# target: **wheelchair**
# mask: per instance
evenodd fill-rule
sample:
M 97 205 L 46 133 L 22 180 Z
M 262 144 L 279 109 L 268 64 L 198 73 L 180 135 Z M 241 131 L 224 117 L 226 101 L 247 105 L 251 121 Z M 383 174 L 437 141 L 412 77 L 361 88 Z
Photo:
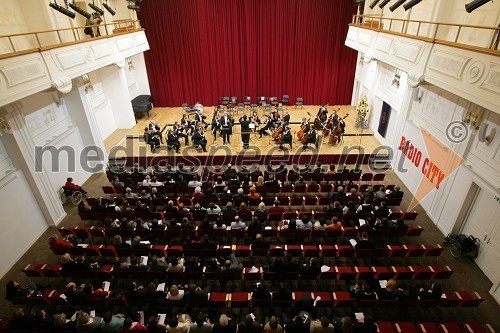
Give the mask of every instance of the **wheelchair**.
M 85 195 L 82 191 L 74 190 L 70 187 L 66 186 L 62 186 L 62 188 L 64 196 L 64 200 L 62 200 L 64 204 L 71 202 L 72 204 L 76 206 L 77 205 L 82 201 L 85 196 Z
M 478 254 L 478 248 L 480 241 L 472 235 L 467 236 L 463 234 L 456 235 L 448 235 L 445 239 L 444 245 L 445 244 L 449 245 L 450 253 L 454 258 L 460 258 L 464 254 L 468 256 L 469 258 L 473 259 L 477 258 Z

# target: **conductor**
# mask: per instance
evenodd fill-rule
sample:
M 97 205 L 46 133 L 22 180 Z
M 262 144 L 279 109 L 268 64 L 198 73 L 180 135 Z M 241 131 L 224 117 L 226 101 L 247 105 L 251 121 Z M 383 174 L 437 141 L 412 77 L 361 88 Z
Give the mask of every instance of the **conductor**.
M 250 125 L 250 121 L 248 120 L 246 115 L 243 115 L 239 120 L 241 127 L 241 137 L 243 144 L 243 149 L 248 149 L 249 145 L 250 134 L 250 130 L 249 125 Z

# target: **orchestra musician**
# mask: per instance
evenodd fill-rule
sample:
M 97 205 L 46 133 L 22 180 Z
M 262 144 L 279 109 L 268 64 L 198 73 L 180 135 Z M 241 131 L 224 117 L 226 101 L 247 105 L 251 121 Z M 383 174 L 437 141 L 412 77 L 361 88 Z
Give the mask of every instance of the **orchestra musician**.
M 163 140 L 161 136 L 160 127 L 154 120 L 150 120 L 150 122 L 148 126 L 149 130 L 150 130 L 151 134 L 155 134 L 159 136 L 160 140 L 160 141 L 163 145 Z
M 284 131 L 281 135 L 282 137 L 278 139 L 281 139 L 281 141 L 278 140 L 280 145 L 279 149 L 281 150 L 285 149 L 283 147 L 283 144 L 288 144 L 290 145 L 290 149 L 292 149 L 292 135 L 290 129 L 291 128 L 287 125 L 286 124 Z
M 223 139 L 223 144 L 226 144 L 226 142 L 230 144 L 230 137 L 232 133 L 232 126 L 233 122 L 232 118 L 229 114 L 228 111 L 225 111 L 223 116 L 222 116 L 220 121 L 221 123 L 221 135 Z
M 195 121 L 196 123 L 200 122 L 205 126 L 205 130 L 209 125 L 205 120 L 207 117 L 203 112 L 203 110 L 197 110 L 195 116 Z
M 218 112 L 215 112 L 213 116 L 211 126 L 212 126 L 211 131 L 214 137 L 214 143 L 217 137 L 217 132 L 221 130 L 220 121 L 220 117 L 218 114 Z
M 150 144 L 151 152 L 154 153 L 156 149 L 156 148 L 160 146 L 160 135 L 156 132 L 152 132 L 148 127 L 144 127 L 144 140 L 149 146 Z
M 263 123 L 264 126 L 259 130 L 260 138 L 262 138 L 262 135 L 272 135 L 271 130 L 272 126 L 270 117 L 266 115 L 265 116 Z
M 185 140 L 185 144 L 186 146 L 189 145 L 189 141 L 188 136 L 185 132 L 184 134 L 183 132 L 185 128 L 177 122 L 175 122 L 173 128 L 174 133 L 180 138 L 184 138 Z
M 243 115 L 239 120 L 241 127 L 241 137 L 243 144 L 243 149 L 248 149 L 249 145 L 250 133 L 250 121 L 248 120 L 246 115 Z
M 329 104 L 324 104 L 326 105 L 322 105 L 319 109 L 318 114 L 317 116 L 322 123 L 324 123 L 328 118 L 328 114 L 327 105 Z
M 192 127 L 191 123 L 188 118 L 186 114 L 185 113 L 182 117 L 182 119 L 180 121 L 180 125 L 186 130 L 186 134 L 190 134 L 188 133 L 192 132 Z
M 273 114 L 271 120 L 271 124 L 273 128 L 278 128 L 281 122 L 280 116 L 278 111 L 276 109 Z
M 286 110 L 284 111 L 283 122 L 284 124 L 288 125 L 290 121 L 290 116 L 288 110 Z
M 332 112 L 332 114 L 330 116 L 330 120 L 331 120 L 333 124 L 333 128 L 335 128 L 339 123 L 339 117 L 337 113 L 337 110 L 334 109 Z
M 308 120 L 304 117 L 303 119 L 302 117 L 302 121 L 300 125 L 300 128 L 303 129 L 303 135 L 307 134 L 310 130 L 312 126 L 310 124 Z M 300 136 L 298 141 L 300 141 L 302 140 L 302 136 L 301 138 Z
M 338 143 L 340 144 L 342 140 L 343 136 L 345 132 L 346 122 L 345 124 L 344 118 L 338 118 L 338 126 L 339 126 L 341 130 L 341 134 L 338 137 Z
M 180 151 L 180 145 L 181 145 L 178 137 L 176 133 L 173 131 L 169 129 L 167 133 L 167 146 L 172 147 L 178 154 Z
M 200 126 L 193 136 L 193 141 L 194 145 L 198 145 L 201 146 L 204 152 L 207 152 L 206 148 L 207 140 L 205 137 L 204 131 L 204 127 L 202 126 Z
M 315 126 L 311 126 L 309 130 L 306 135 L 308 137 L 302 140 L 303 146 L 303 150 L 307 149 L 308 144 L 311 143 L 313 143 L 318 149 L 318 144 L 316 135 L 316 131 L 314 127 Z
M 261 123 L 261 120 L 260 120 L 256 111 L 255 110 L 250 118 L 251 123 L 253 123 L 253 127 L 252 131 L 254 131 L 255 132 Z

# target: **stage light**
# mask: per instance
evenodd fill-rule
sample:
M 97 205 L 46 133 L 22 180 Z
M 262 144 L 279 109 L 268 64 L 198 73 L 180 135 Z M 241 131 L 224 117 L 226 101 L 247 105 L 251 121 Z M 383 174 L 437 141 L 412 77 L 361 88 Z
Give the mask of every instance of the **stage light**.
M 116 14 L 115 10 L 112 9 L 107 3 L 108 2 L 104 2 L 103 5 L 108 12 L 113 16 Z
M 390 1 L 391 0 L 383 0 L 379 5 L 380 8 L 384 8 Z
M 372 9 L 377 5 L 380 0 L 373 0 L 373 1 L 369 6 L 370 9 Z
M 410 0 L 409 2 L 403 5 L 403 6 L 405 10 L 406 11 L 411 8 L 413 7 L 422 1 L 423 0 Z
M 468 13 L 470 13 L 481 6 L 493 0 L 475 0 L 465 5 L 465 8 Z
M 69 7 L 72 8 L 72 9 L 88 19 L 90 19 L 92 15 L 83 9 L 77 6 L 73 0 L 73 3 L 69 3 Z
M 57 4 L 56 0 L 54 0 L 54 3 L 49 3 L 49 6 L 61 13 L 73 19 L 75 18 L 76 14 L 73 12 L 72 12 L 66 8 Z
M 102 16 L 106 13 L 100 8 L 93 3 L 88 3 L 88 4 L 93 10 L 97 12 Z
M 392 12 L 402 5 L 406 0 L 400 0 L 396 1 L 393 5 L 389 7 L 390 11 Z
M 140 10 L 140 7 L 136 5 L 128 5 L 127 7 L 128 9 L 137 11 Z

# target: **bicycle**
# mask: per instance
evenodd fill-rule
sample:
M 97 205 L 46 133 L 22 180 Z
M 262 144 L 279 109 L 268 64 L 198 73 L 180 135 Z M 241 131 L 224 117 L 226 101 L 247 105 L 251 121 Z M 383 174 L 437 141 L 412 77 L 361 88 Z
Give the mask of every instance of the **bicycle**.
M 445 239 L 445 244 L 448 244 L 450 250 L 450 254 L 455 258 L 460 258 L 465 253 L 469 258 L 473 259 L 477 258 L 478 254 L 479 244 L 480 243 L 479 239 L 471 235 L 467 236 L 463 234 L 459 234 L 457 235 L 448 235 Z

